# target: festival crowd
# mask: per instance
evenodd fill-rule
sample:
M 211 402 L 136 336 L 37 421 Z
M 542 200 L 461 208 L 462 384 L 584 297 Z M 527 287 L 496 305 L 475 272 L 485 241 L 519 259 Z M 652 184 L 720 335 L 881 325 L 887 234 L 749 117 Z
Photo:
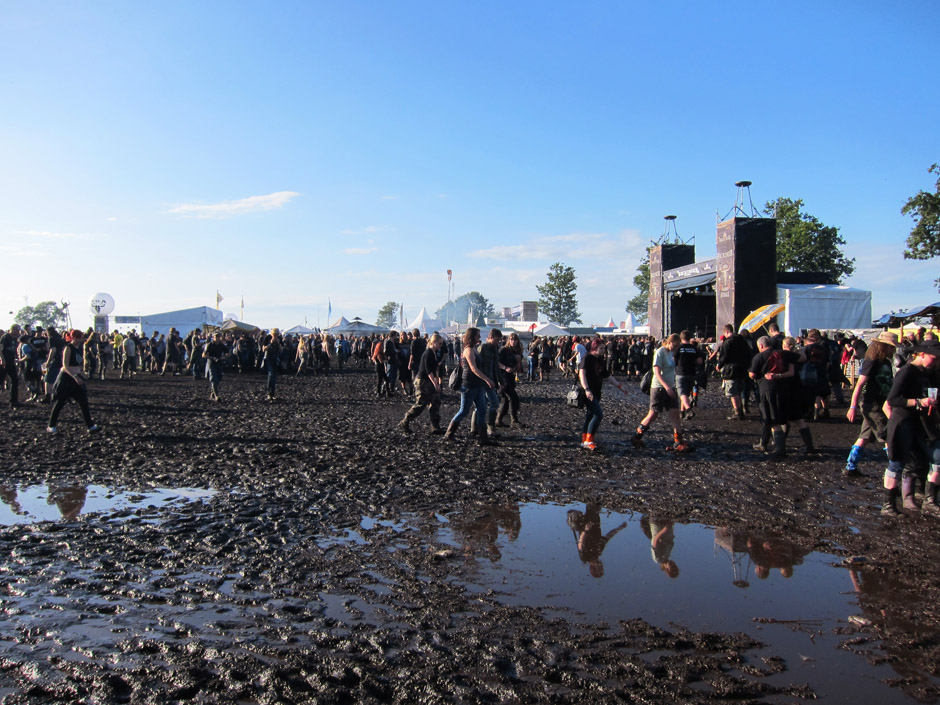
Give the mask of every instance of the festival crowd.
M 704 339 L 684 330 L 657 343 L 651 336 L 535 337 L 524 346 L 518 333 L 491 329 L 485 342 L 478 328 L 468 328 L 462 337 L 448 340 L 438 333 L 423 336 L 418 330 L 352 337 L 321 332 L 297 336 L 271 331 L 194 331 L 147 335 L 72 331 L 14 326 L 0 333 L 0 371 L 13 410 L 29 402 L 51 405 L 47 431 L 56 434 L 58 419 L 68 401 L 76 400 L 89 433 L 97 432 L 88 401 L 87 380 L 140 375 L 190 375 L 208 380 L 210 401 L 221 403 L 223 374 L 264 372 L 266 399 L 276 401 L 279 375 L 326 374 L 352 367 L 375 370 L 376 397 L 413 400 L 399 426 L 405 434 L 427 409 L 431 432 L 449 441 L 468 415 L 471 433 L 485 446 L 496 445 L 499 427 L 523 428 L 518 382 L 542 383 L 557 374 L 573 382 L 568 404 L 584 409 L 579 446 L 594 452 L 603 415 L 601 401 L 606 381 L 624 391 L 619 379 L 636 381 L 651 400 L 631 439 L 635 448 L 644 448 L 646 431 L 663 414 L 674 432 L 669 450 L 684 454 L 694 449 L 683 433 L 682 422 L 695 417 L 699 397 L 715 379 L 728 403 L 729 420 L 744 421 L 756 410 L 761 430 L 754 449 L 776 459 L 787 457 L 787 438 L 795 429 L 807 454 L 816 454 L 809 422 L 830 417 L 832 405 L 844 405 L 848 390 L 847 422 L 862 424 L 845 462 L 845 475 L 858 476 L 865 447 L 871 444 L 887 453 L 882 514 L 892 516 L 919 509 L 914 495 L 922 490 L 921 511 L 940 516 L 940 411 L 935 411 L 940 383 L 940 346 L 936 335 L 922 328 L 903 339 L 886 331 L 867 341 L 855 336 L 809 330 L 804 337 L 787 337 L 771 322 L 767 335 L 756 337 L 727 325 L 718 340 Z M 460 393 L 460 406 L 445 428 L 440 415 L 443 386 Z M 851 368 L 854 386 L 845 373 Z

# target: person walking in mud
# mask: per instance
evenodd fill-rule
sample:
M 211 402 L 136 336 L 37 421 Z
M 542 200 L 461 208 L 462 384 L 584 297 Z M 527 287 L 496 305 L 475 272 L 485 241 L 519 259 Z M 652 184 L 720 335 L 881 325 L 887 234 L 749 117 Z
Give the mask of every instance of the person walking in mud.
M 211 339 L 203 348 L 202 353 L 202 357 L 206 362 L 206 376 L 210 384 L 210 401 L 221 402 L 219 392 L 223 371 L 223 359 L 226 353 L 226 347 L 221 332 L 218 331 L 213 334 Z
M 521 403 L 517 390 L 517 374 L 522 372 L 523 349 L 517 333 L 513 332 L 508 337 L 508 342 L 499 349 L 499 364 L 506 370 L 499 390 L 501 399 L 495 425 L 500 426 L 508 413 L 511 420 L 511 428 L 516 429 L 525 428 L 525 424 L 520 421 L 519 414 Z
M 887 427 L 888 467 L 884 474 L 885 499 L 880 513 L 884 516 L 896 516 L 900 514 L 896 501 L 900 495 L 905 510 L 917 510 L 914 499 L 914 472 L 910 466 L 913 456 L 917 455 L 930 464 L 923 508 L 924 512 L 940 516 L 938 493 L 940 486 L 940 434 L 937 427 L 937 381 L 932 372 L 940 360 L 940 343 L 922 343 L 913 347 L 908 363 L 902 367 L 894 378 L 887 402 L 890 408 Z
M 283 345 L 279 329 L 274 327 L 270 332 L 263 340 L 261 348 L 262 356 L 262 366 L 267 375 L 267 399 L 273 402 L 276 398 L 276 392 L 277 378 L 279 370 L 280 358 Z
M 650 405 L 648 413 L 639 424 L 632 439 L 633 446 L 638 449 L 645 447 L 643 436 L 660 413 L 666 413 L 674 431 L 674 443 L 667 449 L 679 452 L 687 452 L 691 450 L 691 446 L 683 440 L 679 408 L 679 398 L 675 387 L 676 371 L 676 363 L 673 354 L 680 342 L 679 335 L 673 334 L 665 339 L 654 355 L 652 366 L 653 373 L 650 394 Z
M 588 502 L 584 512 L 577 510 L 569 510 L 567 514 L 567 523 L 574 533 L 577 545 L 578 555 L 582 562 L 588 565 L 590 575 L 595 578 L 601 578 L 604 574 L 604 567 L 601 559 L 601 555 L 612 538 L 627 526 L 626 521 L 604 535 L 601 530 L 600 505 Z
M 760 410 L 762 422 L 761 440 L 753 448 L 762 452 L 769 452 L 771 435 L 773 439 L 773 458 L 782 458 L 786 456 L 786 441 L 788 429 L 792 426 L 796 428 L 804 442 L 805 452 L 809 454 L 815 453 L 811 431 L 803 418 L 804 406 L 801 402 L 802 392 L 793 384 L 799 380 L 796 376 L 796 365 L 803 360 L 802 354 L 794 351 L 784 344 L 784 348 L 779 350 L 773 348 L 773 340 L 768 336 L 763 336 L 757 341 L 758 351 L 749 370 L 750 377 L 758 382 L 760 393 Z
M 438 333 L 434 333 L 422 353 L 421 358 L 417 366 L 415 379 L 417 399 L 415 403 L 409 410 L 398 426 L 405 432 L 411 432 L 410 422 L 418 417 L 427 407 L 429 414 L 432 434 L 438 435 L 442 433 L 440 412 L 441 398 L 441 381 L 439 373 L 438 353 L 443 343 L 443 339 Z
M 590 352 L 583 357 L 578 369 L 578 381 L 585 394 L 585 416 L 582 426 L 581 447 L 590 451 L 596 450 L 595 435 L 603 418 L 603 412 L 600 404 L 604 379 L 611 376 L 606 364 L 606 345 L 599 337 L 590 342 Z
M 62 367 L 53 386 L 53 403 L 47 428 L 47 432 L 53 434 L 57 433 L 57 422 L 62 409 L 68 401 L 74 399 L 79 406 L 89 434 L 99 430 L 92 419 L 88 402 L 87 389 L 83 372 L 83 361 L 82 356 L 84 336 L 80 330 L 75 329 L 66 334 L 66 344 L 63 349 Z
M 450 423 L 444 436 L 445 440 L 451 439 L 462 421 L 471 411 L 471 407 L 474 407 L 477 434 L 481 445 L 496 445 L 495 441 L 489 437 L 485 423 L 486 405 L 486 388 L 495 388 L 496 382 L 481 371 L 482 360 L 477 348 L 481 340 L 479 328 L 471 327 L 464 333 L 462 350 L 459 361 L 462 371 L 461 400 L 459 410 Z
M 10 389 L 9 404 L 10 408 L 15 409 L 21 406 L 19 399 L 19 371 L 16 361 L 16 354 L 19 338 L 22 333 L 22 329 L 18 324 L 14 324 L 9 331 L 0 336 L 0 354 L 2 358 L 2 379 L 8 378 L 10 383 Z
M 861 476 L 858 466 L 864 447 L 873 441 L 882 447 L 886 442 L 887 417 L 883 410 L 892 386 L 893 376 L 892 358 L 899 344 L 896 334 L 884 331 L 873 340 L 865 352 L 846 416 L 850 423 L 855 423 L 858 418 L 862 419 L 861 429 L 847 457 L 844 474 L 850 477 Z

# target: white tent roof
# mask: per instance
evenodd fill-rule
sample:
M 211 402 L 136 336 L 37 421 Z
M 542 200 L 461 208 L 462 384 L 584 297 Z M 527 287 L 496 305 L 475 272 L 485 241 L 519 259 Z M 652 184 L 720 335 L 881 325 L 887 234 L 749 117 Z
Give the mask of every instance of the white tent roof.
M 335 328 L 340 327 L 346 326 L 350 324 L 350 321 L 343 316 L 342 316 L 331 324 L 327 326 L 327 330 L 331 330 Z
M 429 334 L 434 332 L 443 330 L 445 326 L 442 320 L 433 318 L 427 313 L 426 308 L 422 307 L 417 317 L 409 327 L 409 329 L 413 329 L 417 328 L 422 334 Z
M 789 335 L 797 335 L 800 330 L 812 328 L 827 329 L 852 329 L 865 328 L 871 326 L 871 292 L 846 286 L 830 285 L 804 285 L 782 284 L 777 287 L 778 302 L 787 304 L 781 328 Z
M 165 335 L 169 332 L 170 328 L 175 328 L 181 337 L 185 337 L 188 333 L 196 328 L 204 329 L 206 325 L 218 327 L 222 325 L 223 319 L 222 311 L 209 307 L 198 307 L 188 309 L 141 316 L 140 332 L 149 336 L 155 332 Z
M 635 317 L 632 313 L 628 313 L 626 319 L 623 321 L 622 330 L 626 332 L 634 332 L 638 325 L 637 321 Z
M 614 321 L 612 317 L 610 317 L 608 322 L 605 327 L 615 328 L 616 327 L 616 323 Z
M 543 336 L 554 337 L 566 335 L 569 333 L 566 329 L 561 327 L 554 323 L 543 323 L 538 326 L 532 331 L 533 335 L 542 337 Z
M 312 334 L 314 331 L 306 326 L 298 325 L 292 328 L 285 331 L 284 332 L 285 335 L 289 334 L 292 335 L 303 335 Z
M 358 335 L 369 335 L 373 333 L 387 333 L 389 329 L 373 325 L 360 320 L 353 320 L 345 325 L 332 327 L 329 332 L 336 334 L 340 333 Z

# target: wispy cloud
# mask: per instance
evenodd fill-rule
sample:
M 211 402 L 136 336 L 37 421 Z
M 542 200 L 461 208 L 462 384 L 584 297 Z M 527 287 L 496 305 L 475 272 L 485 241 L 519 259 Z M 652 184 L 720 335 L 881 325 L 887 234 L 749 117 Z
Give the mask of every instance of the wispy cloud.
M 398 200 L 398 196 L 390 195 L 383 195 L 380 199 L 380 200 L 385 201 L 389 201 Z
M 231 201 L 225 201 L 213 204 L 182 204 L 170 209 L 168 213 L 191 217 L 208 219 L 213 218 L 225 218 L 233 216 L 279 209 L 300 194 L 292 191 L 282 191 L 266 195 L 249 197 Z
M 563 235 L 537 237 L 520 244 L 496 246 L 468 253 L 470 257 L 500 260 L 567 260 L 590 259 L 605 260 L 629 258 L 642 246 L 641 238 L 636 231 L 628 230 L 614 236 L 604 233 L 574 233 Z
M 116 217 L 109 217 L 105 218 L 106 223 L 107 222 L 114 222 L 118 221 L 118 218 Z
M 358 229 L 345 229 L 341 231 L 341 235 L 370 235 L 394 231 L 394 228 L 387 226 L 377 226 L 373 225 Z
M 378 251 L 378 247 L 371 247 L 367 248 L 348 248 L 343 251 L 349 255 L 366 255 Z

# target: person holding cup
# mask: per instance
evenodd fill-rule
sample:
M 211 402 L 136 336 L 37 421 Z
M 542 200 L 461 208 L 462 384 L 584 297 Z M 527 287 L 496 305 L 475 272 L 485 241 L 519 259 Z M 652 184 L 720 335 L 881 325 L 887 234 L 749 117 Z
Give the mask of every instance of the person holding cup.
M 938 494 L 940 487 L 940 429 L 938 417 L 936 392 L 927 391 L 937 387 L 935 371 L 940 360 L 940 343 L 930 342 L 914 345 L 908 362 L 895 376 L 887 401 L 890 411 L 887 429 L 888 456 L 889 462 L 884 476 L 885 498 L 881 513 L 887 517 L 900 514 L 895 502 L 900 495 L 905 510 L 917 510 L 914 500 L 914 472 L 909 466 L 913 454 L 924 456 L 929 464 L 928 479 L 922 511 L 940 517 Z

